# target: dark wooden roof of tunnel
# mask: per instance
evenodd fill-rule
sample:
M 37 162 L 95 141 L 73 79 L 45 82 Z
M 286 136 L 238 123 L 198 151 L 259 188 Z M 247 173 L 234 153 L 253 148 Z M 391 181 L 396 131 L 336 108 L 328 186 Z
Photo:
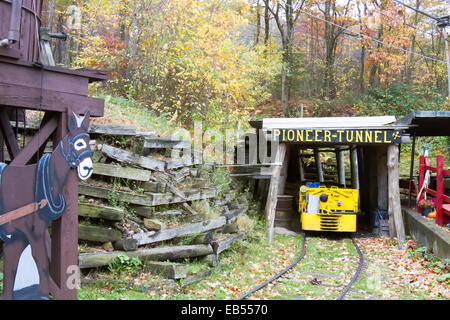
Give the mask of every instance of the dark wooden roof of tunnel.
M 398 120 L 396 124 L 400 125 L 404 125 L 410 127 L 405 131 L 413 136 L 415 129 L 415 136 L 450 136 L 450 111 L 414 111 L 408 115 Z

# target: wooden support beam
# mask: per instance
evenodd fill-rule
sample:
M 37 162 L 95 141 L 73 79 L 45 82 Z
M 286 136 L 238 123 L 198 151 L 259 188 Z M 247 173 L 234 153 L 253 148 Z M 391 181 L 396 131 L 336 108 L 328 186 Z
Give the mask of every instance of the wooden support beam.
M 338 176 L 338 182 L 340 186 L 346 187 L 345 170 L 345 154 L 343 149 L 337 148 L 336 151 L 336 160 Z
M 14 107 L 19 107 L 28 109 L 54 111 L 60 113 L 66 110 L 70 106 L 81 106 L 83 112 L 79 112 L 78 107 L 76 112 L 83 113 L 90 109 L 91 116 L 103 116 L 104 100 L 99 98 L 94 98 L 77 94 L 68 93 L 51 90 L 41 90 L 40 88 L 36 88 L 19 85 L 4 84 L 0 82 L 0 92 L 5 92 L 6 94 L 0 96 L 0 105 L 4 105 Z M 42 105 L 40 101 L 41 92 L 42 94 Z
M 52 117 L 47 121 L 46 121 L 38 132 L 34 135 L 32 139 L 13 160 L 10 165 L 25 165 L 30 162 L 35 154 L 40 151 L 42 146 L 46 146 L 44 145 L 55 130 L 57 126 L 58 121 L 57 117 Z M 43 154 L 43 151 L 38 153 Z
M 60 289 L 58 293 L 52 292 L 52 295 L 56 296 L 60 299 L 69 300 L 77 300 L 77 290 L 76 286 L 69 286 L 68 278 L 74 274 L 70 272 L 69 267 L 78 265 L 78 176 L 76 170 L 70 170 L 63 191 L 66 203 L 66 211 L 60 218 L 52 222 L 51 249 L 51 259 L 49 268 L 50 274 L 56 285 Z M 53 143 L 55 145 L 68 133 L 67 122 L 67 113 L 61 113 L 58 118 L 58 124 Z
M 4 138 L 10 158 L 13 159 L 19 154 L 20 150 L 16 139 L 15 136 L 14 130 L 13 130 L 9 120 L 9 116 L 5 108 L 0 108 L 0 128 Z
M 306 180 L 305 175 L 305 168 L 303 158 L 303 152 L 304 152 L 301 148 L 299 151 L 299 156 L 298 160 L 299 166 L 300 179 L 300 183 L 302 183 Z
M 384 210 L 388 210 L 388 169 L 386 164 L 387 162 L 387 147 L 378 147 L 376 151 L 377 185 L 378 194 L 377 199 L 377 204 L 379 209 Z
M 352 188 L 355 189 L 360 189 L 359 180 L 359 166 L 357 148 L 354 144 L 354 146 L 352 146 L 350 151 L 351 169 L 351 174 Z
M 278 194 L 284 194 L 286 184 L 288 173 L 289 160 L 290 154 L 290 150 L 291 148 L 289 144 L 287 144 L 286 147 L 286 152 L 282 165 L 280 173 L 280 177 L 278 189 Z
M 319 180 L 320 183 L 323 183 L 324 181 L 323 169 L 322 166 L 320 153 L 318 149 L 314 149 L 314 156 L 316 168 L 317 176 Z
M 403 219 L 401 209 L 400 197 L 399 182 L 399 162 L 398 158 L 399 152 L 399 146 L 396 144 L 392 144 L 388 146 L 387 155 L 388 179 L 389 207 L 389 219 L 393 219 L 395 222 L 395 228 L 397 236 L 398 245 L 399 249 L 403 249 L 405 244 L 405 232 Z
M 265 214 L 268 225 L 267 236 L 270 244 L 273 240 L 273 233 L 275 213 L 275 209 L 277 201 L 278 189 L 280 174 L 282 167 L 280 164 L 284 162 L 284 160 L 286 153 L 286 143 L 280 143 L 276 152 L 275 163 L 277 165 L 271 165 L 272 171 L 272 176 L 270 182 L 269 190 L 266 203 Z

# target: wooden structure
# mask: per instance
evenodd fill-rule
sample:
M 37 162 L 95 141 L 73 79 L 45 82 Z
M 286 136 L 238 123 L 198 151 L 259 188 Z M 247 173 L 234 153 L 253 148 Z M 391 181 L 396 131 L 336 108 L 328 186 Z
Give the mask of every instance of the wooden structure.
M 398 120 L 396 124 L 403 125 L 410 127 L 405 131 L 413 138 L 412 142 L 411 153 L 410 172 L 409 181 L 402 181 L 404 189 L 408 189 L 408 208 L 412 207 L 412 196 L 417 197 L 424 184 L 425 172 L 428 170 L 436 174 L 436 190 L 427 187 L 424 191 L 436 197 L 436 224 L 441 225 L 448 223 L 450 219 L 448 215 L 450 210 L 449 205 L 444 203 L 449 202 L 450 198 L 444 194 L 444 177 L 450 175 L 449 170 L 444 170 L 444 160 L 442 155 L 437 156 L 437 163 L 436 167 L 429 166 L 428 158 L 421 155 L 420 157 L 418 183 L 418 187 L 416 187 L 416 182 L 414 177 L 415 147 L 416 137 L 427 136 L 450 136 L 450 111 L 415 111 Z M 419 200 L 423 198 L 423 191 L 421 192 Z M 417 208 L 419 213 L 421 208 Z
M 401 212 L 398 176 L 399 145 L 402 141 L 402 132 L 408 126 L 394 125 L 395 117 L 337 117 L 335 118 L 286 118 L 264 119 L 260 121 L 251 121 L 251 125 L 258 130 L 262 130 L 265 134 L 256 134 L 260 137 L 266 137 L 267 142 L 276 141 L 279 145 L 272 152 L 276 156 L 272 158 L 273 162 L 265 212 L 268 224 L 268 240 L 272 241 L 273 225 L 277 195 L 284 194 L 291 194 L 298 197 L 299 186 L 309 181 L 315 181 L 323 184 L 351 187 L 360 190 L 360 222 L 364 222 L 370 226 L 374 218 L 374 212 L 378 209 L 388 211 L 390 224 L 390 237 L 397 236 L 400 248 L 405 240 L 405 234 Z M 321 160 L 321 154 L 326 152 L 335 156 L 336 161 L 329 163 Z M 335 174 L 331 175 L 327 174 L 324 169 L 325 165 L 333 166 Z M 349 178 L 346 177 L 345 164 L 345 156 L 350 162 Z M 307 172 L 307 164 L 315 163 L 315 173 Z
M 0 161 L 4 160 L 3 146 L 6 145 L 11 164 L 22 165 L 35 163 L 43 152 L 48 141 L 52 141 L 55 146 L 67 133 L 67 111 L 69 107 L 77 114 L 85 114 L 89 109 L 91 116 L 98 117 L 103 116 L 104 100 L 88 97 L 88 83 L 107 79 L 107 72 L 92 70 L 70 70 L 59 67 L 46 66 L 39 63 L 40 46 L 38 37 L 40 33 L 42 0 L 0 0 L 0 127 L 1 131 L 0 142 L 1 147 Z M 51 224 L 51 238 L 48 234 L 48 243 L 50 247 L 50 293 L 56 299 L 77 299 L 77 291 L 75 286 L 68 286 L 68 279 L 74 272 L 68 273 L 69 267 L 78 265 L 77 237 L 78 227 L 78 185 L 76 172 L 70 172 L 63 194 L 66 200 L 66 214 Z M 30 141 L 21 147 L 18 141 L 18 129 L 14 130 L 10 120 L 25 121 L 26 110 L 36 110 L 44 113 L 39 129 Z
M 419 179 L 419 189 L 421 192 L 419 196 L 419 201 L 424 198 L 424 193 L 428 193 L 436 198 L 436 224 L 441 225 L 439 226 L 445 225 L 450 222 L 450 196 L 444 194 L 444 176 L 450 176 L 450 170 L 444 168 L 444 158 L 442 155 L 438 155 L 436 161 L 436 167 L 430 166 L 427 158 L 423 155 L 420 156 Z M 426 169 L 436 174 L 436 191 L 424 185 L 425 175 Z M 418 211 L 420 214 L 420 207 L 418 207 Z

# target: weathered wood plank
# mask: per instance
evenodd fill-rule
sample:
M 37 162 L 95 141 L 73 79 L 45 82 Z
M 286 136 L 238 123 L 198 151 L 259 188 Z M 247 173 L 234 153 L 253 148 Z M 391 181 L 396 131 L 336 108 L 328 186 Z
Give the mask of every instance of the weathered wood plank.
M 136 240 L 131 238 L 126 238 L 128 239 L 121 239 L 115 242 L 114 243 L 113 245 L 115 250 L 129 251 L 133 251 L 137 250 L 137 242 Z
M 168 204 L 212 198 L 216 196 L 216 188 L 211 188 L 200 191 L 198 190 L 188 190 L 180 191 L 184 196 L 184 198 L 178 197 L 170 193 L 155 193 L 147 192 L 143 194 L 133 194 L 128 192 L 115 190 L 114 193 L 124 202 L 149 207 L 158 206 L 164 204 Z M 80 183 L 79 188 L 79 193 L 88 196 L 96 198 L 107 199 L 110 197 L 112 190 L 107 188 L 92 186 L 84 183 Z
M 144 148 L 150 148 L 148 149 L 159 148 L 163 149 L 167 148 L 182 149 L 191 147 L 191 142 L 188 140 L 175 139 L 171 138 L 157 137 L 146 137 L 145 140 L 144 144 Z
M 144 269 L 154 274 L 159 274 L 164 276 L 170 279 L 179 279 L 187 277 L 187 265 L 185 264 L 169 262 L 147 261 L 144 265 Z
M 216 188 L 209 188 L 201 191 L 197 190 L 189 190 L 179 191 L 185 196 L 182 198 L 170 193 L 151 193 L 152 199 L 152 206 L 154 206 L 166 204 L 181 203 L 189 201 L 199 200 L 203 199 L 212 198 L 216 196 Z
M 158 231 L 164 229 L 166 229 L 166 225 L 164 223 L 157 219 L 144 218 L 143 225 L 149 230 L 153 230 Z
M 112 191 L 111 189 L 100 187 L 92 186 L 87 184 L 79 183 L 79 194 L 97 198 L 108 199 Z M 132 194 L 127 192 L 119 191 L 114 191 L 117 195 L 117 197 L 124 201 L 124 202 L 146 206 L 152 206 L 152 199 L 151 195 L 144 195 Z
M 139 181 L 149 181 L 151 176 L 151 172 L 147 170 L 137 169 L 138 168 L 123 167 L 119 165 L 98 163 L 94 164 L 93 174 L 105 176 L 115 177 Z
M 96 134 L 116 135 L 129 136 L 135 136 L 136 134 L 136 126 L 134 125 L 127 125 L 109 124 L 105 124 L 91 123 L 89 129 L 89 133 Z
M 157 261 L 174 260 L 197 257 L 208 255 L 213 253 L 213 249 L 211 245 L 200 244 L 202 245 L 171 246 L 153 248 L 127 252 L 121 251 L 93 253 L 79 253 L 79 268 L 91 268 L 108 265 L 115 258 L 120 254 L 124 254 L 131 258 L 137 257 L 144 261 Z
M 182 283 L 183 285 L 187 285 L 193 283 L 202 279 L 210 275 L 214 270 L 214 268 L 212 268 L 204 270 L 192 275 L 190 275 L 182 279 Z
M 91 241 L 98 242 L 104 242 L 115 241 L 119 240 L 122 236 L 122 232 L 111 228 L 107 228 L 103 227 L 89 225 L 79 224 L 78 227 L 78 239 Z
M 129 204 L 130 208 L 138 215 L 145 218 L 149 218 L 153 217 L 153 214 L 155 207 L 144 206 L 132 204 Z
M 179 203 L 203 199 L 212 198 L 216 196 L 216 188 L 210 188 L 199 191 L 200 190 L 188 190 L 180 191 L 184 196 L 184 198 L 179 197 L 170 193 L 154 193 L 134 194 L 122 191 L 114 191 L 121 200 L 127 203 L 150 207 L 166 204 Z M 111 194 L 111 189 L 88 185 L 89 184 L 79 183 L 79 194 L 81 194 L 97 198 L 108 199 Z
M 168 173 L 173 179 L 174 181 L 179 182 L 180 182 L 184 179 L 190 175 L 190 168 L 186 167 L 178 171 L 174 170 L 169 170 Z
M 162 230 L 154 234 L 149 236 L 145 233 L 137 233 L 132 237 L 138 241 L 138 245 L 148 244 L 163 241 L 175 238 L 180 236 L 199 233 L 219 228 L 226 224 L 226 218 L 222 216 L 221 217 L 187 225 L 186 226 L 178 227 Z
M 179 210 L 165 210 L 167 211 L 155 212 L 152 214 L 155 216 L 170 216 L 179 215 L 183 215 L 183 212 Z
M 277 201 L 278 188 L 279 180 L 281 169 L 281 165 L 272 165 L 272 171 L 273 173 L 270 182 L 269 190 L 266 203 L 265 214 L 268 226 L 267 228 L 268 240 L 270 244 L 273 240 L 273 233 L 275 213 L 275 209 Z M 280 143 L 277 151 L 275 159 L 275 163 L 283 163 L 286 152 L 286 143 Z
M 150 181 L 143 183 L 142 188 L 143 188 L 145 192 L 164 193 L 166 190 L 166 184 L 163 182 L 157 182 Z
M 79 203 L 78 208 L 78 212 L 79 216 L 84 216 L 84 217 L 104 219 L 114 221 L 120 221 L 123 219 L 124 211 L 123 209 L 114 207 L 99 205 L 89 204 L 83 203 Z
M 243 239 L 246 237 L 246 233 L 235 233 L 237 234 L 233 234 L 222 240 L 217 241 L 213 241 L 211 244 L 213 248 L 215 254 L 217 255 L 224 251 L 225 250 L 229 249 L 235 241 Z
M 236 208 L 238 209 L 231 210 L 222 214 L 226 217 L 227 221 L 227 225 L 228 224 L 232 222 L 237 219 L 237 217 L 246 211 L 246 209 L 244 208 Z
M 107 145 L 98 145 L 97 148 L 103 153 L 107 156 L 117 161 L 133 165 L 136 165 L 146 169 L 156 170 L 157 171 L 164 171 L 166 168 L 166 162 L 161 160 L 143 156 L 121 149 Z
M 190 166 L 194 164 L 192 161 L 191 157 L 187 156 L 188 157 L 183 157 L 176 159 L 167 159 L 166 161 L 167 165 L 167 169 L 173 169 L 185 167 Z
M 190 205 L 186 203 L 182 203 L 183 208 L 191 214 L 193 215 L 197 215 L 197 213 Z

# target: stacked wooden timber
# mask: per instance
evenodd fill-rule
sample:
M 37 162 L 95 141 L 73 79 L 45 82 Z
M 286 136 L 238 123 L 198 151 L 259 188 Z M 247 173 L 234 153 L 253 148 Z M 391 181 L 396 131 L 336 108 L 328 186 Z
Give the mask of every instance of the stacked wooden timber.
M 129 126 L 101 126 L 91 125 L 91 138 L 97 142 L 92 148 L 94 152 L 94 168 L 92 177 L 87 181 L 79 184 L 79 239 L 82 250 L 79 255 L 79 267 L 83 269 L 107 266 L 120 255 L 141 259 L 147 269 L 173 279 L 183 279 L 183 283 L 194 281 L 200 276 L 210 274 L 204 271 L 197 275 L 190 275 L 184 262 L 188 259 L 204 259 L 211 266 L 217 266 L 220 253 L 229 248 L 233 242 L 246 238 L 246 233 L 239 230 L 236 219 L 246 211 L 246 206 L 228 194 L 218 199 L 216 187 L 210 181 L 216 170 L 214 166 L 195 163 L 190 154 L 185 154 L 190 148 L 190 141 L 157 137 L 150 133 L 139 134 Z M 175 159 L 169 156 L 177 153 L 182 155 Z

